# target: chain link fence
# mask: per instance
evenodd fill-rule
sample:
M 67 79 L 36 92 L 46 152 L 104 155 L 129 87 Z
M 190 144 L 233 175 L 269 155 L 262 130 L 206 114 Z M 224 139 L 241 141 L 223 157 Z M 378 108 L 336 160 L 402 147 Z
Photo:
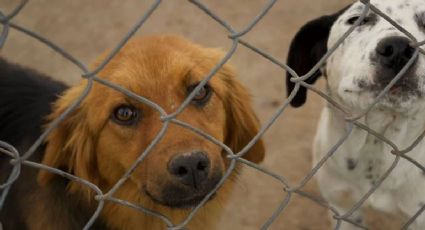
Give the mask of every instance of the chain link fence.
M 22 0 L 18 7 L 6 14 L 0 10 L 0 22 L 3 26 L 0 37 L 0 49 L 7 40 L 9 30 L 13 29 L 21 32 L 39 41 L 60 54 L 80 69 L 83 78 L 87 79 L 88 83 L 82 95 L 60 116 L 56 120 L 52 121 L 42 134 L 25 153 L 19 153 L 15 147 L 0 140 L 0 152 L 10 157 L 13 168 L 6 181 L 0 183 L 0 210 L 3 205 L 11 187 L 18 178 L 22 167 L 32 167 L 48 171 L 84 185 L 93 190 L 97 194 L 95 198 L 98 202 L 98 207 L 83 229 L 89 229 L 99 216 L 106 201 L 126 206 L 155 217 L 164 222 L 168 229 L 184 229 L 197 212 L 222 185 L 227 180 L 237 164 L 242 164 L 255 169 L 275 179 L 281 184 L 285 194 L 283 200 L 269 218 L 262 224 L 261 229 L 268 229 L 276 219 L 287 207 L 293 195 L 298 195 L 310 200 L 333 212 L 336 223 L 335 229 L 338 229 L 343 221 L 348 222 L 362 229 L 368 228 L 350 219 L 351 215 L 362 206 L 365 202 L 380 186 L 398 165 L 400 161 L 409 161 L 412 167 L 416 167 L 425 173 L 425 167 L 421 164 L 406 154 L 419 144 L 425 136 L 425 131 L 405 149 L 401 149 L 391 141 L 358 121 L 362 117 L 374 107 L 378 102 L 406 72 L 418 56 L 425 53 L 419 46 L 425 45 L 425 41 L 417 41 L 414 36 L 387 15 L 379 10 L 367 0 L 360 0 L 366 6 L 359 19 L 354 24 L 313 68 L 306 75 L 300 76 L 285 64 L 266 52 L 250 44 L 242 39 L 244 35 L 250 32 L 275 4 L 277 0 L 271 0 L 266 3 L 258 15 L 254 18 L 240 31 L 236 31 L 229 23 L 218 16 L 203 3 L 197 0 L 189 0 L 189 2 L 208 15 L 229 32 L 228 38 L 232 41 L 232 45 L 222 60 L 217 64 L 184 101 L 175 112 L 168 114 L 156 103 L 133 93 L 122 87 L 100 78 L 97 75 L 127 42 L 143 25 L 163 1 L 156 0 L 144 13 L 131 29 L 95 70 L 89 71 L 86 65 L 65 50 L 46 38 L 13 22 L 13 18 L 18 14 L 29 0 Z M 139 102 L 146 104 L 160 113 L 163 125 L 160 131 L 150 144 L 112 189 L 104 193 L 93 183 L 58 169 L 27 160 L 43 142 L 49 133 L 72 112 L 76 109 L 89 93 L 94 81 L 118 91 Z M 176 118 L 188 105 L 197 93 L 232 56 L 239 46 L 244 46 L 255 52 L 292 75 L 291 81 L 297 84 L 291 94 L 264 125 L 255 137 L 239 152 L 235 153 L 228 147 L 210 135 Z M 226 151 L 231 162 L 222 179 L 212 191 L 195 207 L 181 223 L 174 223 L 165 215 L 135 204 L 114 197 L 114 193 L 118 190 L 129 177 L 138 165 L 142 162 L 164 135 L 171 123 L 181 126 L 194 132 L 222 148 Z M 389 22 L 396 28 L 405 34 L 411 41 L 415 48 L 414 54 L 408 63 L 386 87 L 366 110 L 357 114 L 350 113 L 325 93 L 313 86 L 305 82 L 309 78 L 320 68 L 322 67 L 328 58 L 354 30 L 363 20 L 369 11 L 373 11 Z M 347 126 L 347 131 L 329 151 L 325 157 L 295 186 L 290 186 L 285 177 L 274 173 L 266 168 L 243 159 L 242 156 L 254 145 L 282 114 L 302 85 L 322 97 L 337 109 L 344 113 Z M 389 154 L 395 155 L 394 162 L 386 172 L 361 199 L 357 201 L 347 213 L 339 213 L 336 209 L 320 198 L 302 191 L 305 186 L 344 142 L 350 134 L 354 127 L 362 129 L 390 146 L 392 150 Z M 424 204 L 405 224 L 401 229 L 407 229 L 425 209 Z

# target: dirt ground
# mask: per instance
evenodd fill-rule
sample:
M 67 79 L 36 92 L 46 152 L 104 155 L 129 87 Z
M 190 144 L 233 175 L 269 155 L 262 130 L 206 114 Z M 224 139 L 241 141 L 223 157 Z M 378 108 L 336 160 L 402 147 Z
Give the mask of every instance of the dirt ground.
M 89 63 L 105 49 L 114 46 L 126 33 L 152 2 L 133 0 L 120 1 L 108 0 L 76 0 L 68 1 L 46 0 L 32 0 L 13 21 L 45 36 L 67 50 L 85 63 Z M 323 100 L 310 93 L 308 103 L 301 109 L 288 108 L 264 136 L 267 148 L 267 154 L 263 166 L 284 177 L 293 185 L 297 185 L 311 168 L 311 145 Z M 265 17 L 244 39 L 269 53 L 280 60 L 285 61 L 289 43 L 299 27 L 308 20 L 327 13 L 332 13 L 353 1 L 347 0 L 283 0 L 278 2 Z M 267 176 L 252 169 L 248 169 L 243 172 L 238 187 L 234 193 L 230 203 L 222 204 L 227 208 L 218 229 L 258 229 L 270 216 L 285 195 L 279 183 Z M 179 34 L 206 46 L 228 49 L 231 43 L 225 30 L 204 13 L 187 1 L 168 0 L 163 2 L 137 34 L 141 35 L 154 34 Z M 271 117 L 285 97 L 284 71 L 258 55 L 241 46 L 231 60 L 238 70 L 241 80 L 252 92 L 256 110 L 263 123 Z M 28 37 L 12 30 L 10 36 L 1 54 L 11 60 L 34 68 L 72 85 L 79 81 L 79 70 L 52 50 Z M 313 202 L 304 198 L 294 196 L 289 205 L 274 223 L 270 229 L 307 230 L 315 230 L 330 229 L 326 210 Z M 228 21 L 235 29 L 242 29 L 256 15 L 268 1 L 264 0 L 204 0 L 206 4 L 221 17 Z M 373 214 L 372 229 L 391 229 L 399 224 L 388 221 L 394 218 Z M 0 9 L 7 13 L 17 4 L 19 0 L 0 0 Z M 314 181 L 304 189 L 309 193 L 320 196 Z

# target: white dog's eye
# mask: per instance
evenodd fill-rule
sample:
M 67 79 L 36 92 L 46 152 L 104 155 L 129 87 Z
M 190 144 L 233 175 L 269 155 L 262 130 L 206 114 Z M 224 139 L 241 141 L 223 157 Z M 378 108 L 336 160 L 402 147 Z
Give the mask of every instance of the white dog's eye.
M 415 14 L 415 20 L 419 27 L 425 28 L 425 12 L 423 12 Z
M 347 24 L 352 25 L 354 25 L 356 22 L 360 17 L 361 16 L 354 16 L 352 17 L 347 20 Z M 359 25 L 363 25 L 367 23 L 368 21 L 369 23 L 369 18 L 365 17 L 362 22 L 361 21 Z

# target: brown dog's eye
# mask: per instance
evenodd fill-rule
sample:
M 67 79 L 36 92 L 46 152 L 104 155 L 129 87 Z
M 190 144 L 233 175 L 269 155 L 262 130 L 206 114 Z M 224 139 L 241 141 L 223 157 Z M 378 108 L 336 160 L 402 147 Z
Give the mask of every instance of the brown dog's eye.
M 212 91 L 210 86 L 208 85 L 203 86 L 194 97 L 192 100 L 192 102 L 196 104 L 198 106 L 202 106 L 206 104 L 210 98 L 212 94 Z M 198 83 L 188 87 L 187 91 L 189 95 L 195 88 L 196 88 L 199 83 Z
M 112 120 L 116 123 L 120 125 L 132 125 L 136 123 L 138 119 L 139 115 L 139 114 L 138 110 L 134 107 L 129 105 L 121 105 L 114 109 L 112 116 Z

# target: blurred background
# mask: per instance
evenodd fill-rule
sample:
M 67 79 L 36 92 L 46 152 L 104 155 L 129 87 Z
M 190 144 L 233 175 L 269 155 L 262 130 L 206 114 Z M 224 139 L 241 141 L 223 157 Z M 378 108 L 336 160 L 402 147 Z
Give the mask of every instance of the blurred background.
M 86 64 L 90 63 L 104 50 L 115 46 L 154 1 L 132 0 L 121 1 L 111 0 L 74 0 L 70 1 L 46 0 L 31 0 L 17 17 L 13 19 L 15 23 L 41 34 L 65 49 Z M 310 92 L 307 104 L 299 109 L 288 108 L 264 136 L 267 152 L 263 166 L 287 179 L 292 186 L 298 185 L 311 169 L 311 146 L 323 100 Z M 243 39 L 284 62 L 291 39 L 304 23 L 319 16 L 332 13 L 353 2 L 352 0 L 280 0 L 250 33 L 246 34 Z M 219 229 L 258 229 L 271 215 L 286 195 L 277 181 L 253 169 L 247 168 L 243 172 L 229 203 L 223 204 L 226 208 Z M 216 22 L 188 1 L 167 0 L 163 2 L 137 34 L 139 36 L 151 34 L 175 34 L 184 36 L 205 46 L 229 49 L 232 41 L 227 38 L 228 33 Z M 264 58 L 240 45 L 231 61 L 238 71 L 240 79 L 251 91 L 255 109 L 263 123 L 271 118 L 277 108 L 286 98 L 284 71 Z M 0 54 L 10 60 L 43 72 L 70 85 L 76 84 L 80 79 L 81 72 L 76 67 L 46 46 L 19 32 L 11 30 L 9 38 Z M 330 229 L 327 210 L 307 199 L 293 195 L 289 205 L 274 223 L 270 229 L 318 230 Z M 227 21 L 237 30 L 245 27 L 269 1 L 265 0 L 204 0 L 203 2 L 214 12 Z M 398 222 L 389 221 L 395 218 L 369 211 L 374 218 L 370 221 L 371 229 L 392 229 L 400 226 Z M 18 5 L 19 0 L 0 0 L 0 9 L 6 14 Z M 305 187 L 305 191 L 316 196 L 320 196 L 314 180 Z M 323 81 L 318 84 L 323 86 Z

